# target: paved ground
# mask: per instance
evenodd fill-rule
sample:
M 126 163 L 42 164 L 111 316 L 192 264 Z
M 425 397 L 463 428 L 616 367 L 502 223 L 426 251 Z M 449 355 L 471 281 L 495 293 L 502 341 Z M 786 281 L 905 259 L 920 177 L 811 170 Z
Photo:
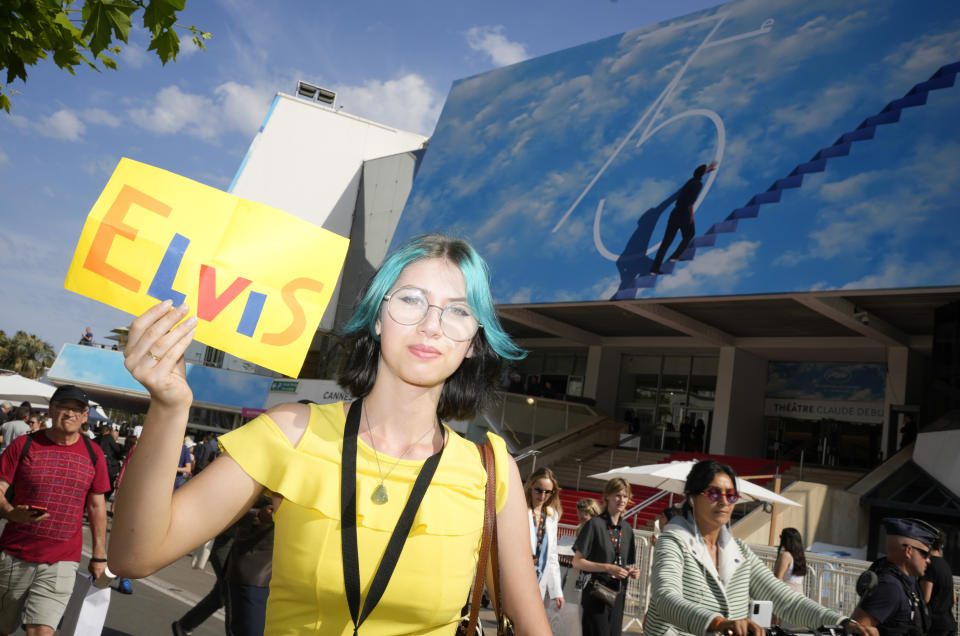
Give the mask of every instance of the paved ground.
M 148 578 L 133 582 L 134 593 L 130 595 L 119 594 L 114 583 L 107 620 L 102 636 L 167 636 L 171 634 L 170 625 L 210 591 L 215 580 L 212 568 L 208 563 L 202 571 L 191 567 L 192 557 L 186 556 Z M 192 632 L 194 636 L 218 636 L 224 634 L 224 621 L 222 611 L 218 611 L 197 629 Z M 493 614 L 491 610 L 482 610 L 480 614 L 486 636 L 495 636 L 496 632 Z M 84 557 L 80 566 L 85 569 L 90 551 L 89 530 L 84 525 Z M 629 631 L 639 631 L 635 625 Z M 23 635 L 23 629 L 13 633 Z M 0 530 L 5 522 L 0 521 Z
M 201 570 L 191 568 L 192 557 L 186 556 L 148 578 L 133 582 L 134 594 L 128 595 L 119 593 L 114 583 L 107 620 L 102 636 L 168 636 L 172 633 L 170 626 L 173 621 L 181 616 L 209 592 L 215 581 L 213 570 L 209 564 Z M 218 636 L 224 634 L 224 620 L 222 611 L 218 611 L 197 629 L 192 632 L 194 636 Z M 481 612 L 486 634 L 496 636 L 492 613 L 488 609 Z M 90 551 L 89 529 L 85 524 L 83 558 L 80 566 L 85 569 Z M 22 629 L 13 633 L 19 635 L 25 634 Z M 0 521 L 0 530 L 5 522 Z

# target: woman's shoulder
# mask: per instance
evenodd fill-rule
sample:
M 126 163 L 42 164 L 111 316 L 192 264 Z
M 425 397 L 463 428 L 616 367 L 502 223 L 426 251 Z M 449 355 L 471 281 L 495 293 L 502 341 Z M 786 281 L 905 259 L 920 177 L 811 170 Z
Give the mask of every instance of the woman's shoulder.
M 286 403 L 275 405 L 249 422 L 219 438 L 221 448 L 233 454 L 248 447 L 252 452 L 264 452 L 266 448 L 283 449 L 296 449 L 301 445 L 308 431 L 315 436 L 322 436 L 325 429 L 338 429 L 341 433 L 345 419 L 343 402 L 322 405 L 316 404 Z
M 283 403 L 272 407 L 263 414 L 282 432 L 292 446 L 297 447 L 308 430 L 332 426 L 341 429 L 349 406 L 341 402 L 324 404 Z

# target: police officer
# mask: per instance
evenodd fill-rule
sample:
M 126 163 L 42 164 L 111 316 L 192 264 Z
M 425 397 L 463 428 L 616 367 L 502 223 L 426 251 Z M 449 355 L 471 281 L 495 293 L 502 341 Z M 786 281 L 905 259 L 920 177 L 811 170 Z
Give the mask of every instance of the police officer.
M 924 636 L 931 627 L 927 607 L 919 593 L 917 578 L 924 574 L 930 559 L 930 549 L 939 536 L 939 530 L 922 520 L 910 519 L 885 518 L 882 522 L 887 534 L 886 556 L 874 562 L 870 569 L 876 573 L 878 581 L 876 589 L 864 596 L 852 619 L 864 625 L 877 627 L 881 636 Z

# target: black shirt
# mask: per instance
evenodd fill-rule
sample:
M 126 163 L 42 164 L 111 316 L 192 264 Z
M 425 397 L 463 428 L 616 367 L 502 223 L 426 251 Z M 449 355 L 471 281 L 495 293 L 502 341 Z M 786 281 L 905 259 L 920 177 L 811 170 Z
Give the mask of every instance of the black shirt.
M 616 558 L 615 541 L 611 540 L 611 529 L 614 537 L 619 538 L 621 559 L 621 566 L 625 568 L 635 567 L 636 554 L 632 528 L 621 518 L 617 525 L 611 525 L 609 514 L 605 512 L 599 516 L 593 518 L 585 524 L 578 535 L 573 547 L 574 552 L 579 551 L 585 559 L 599 563 L 614 563 Z M 598 574 L 601 578 L 607 581 L 611 579 L 610 575 Z
M 956 625 L 952 615 L 953 599 L 953 585 L 951 568 L 944 558 L 933 555 L 925 573 L 920 580 L 930 582 L 934 585 L 928 606 L 930 610 L 933 629 L 950 629 Z
M 688 212 L 690 208 L 695 202 L 702 188 L 702 183 L 698 178 L 694 177 L 687 181 L 681 189 L 676 202 L 676 210 L 684 212 Z
M 878 584 L 875 590 L 861 601 L 860 608 L 881 624 L 897 621 L 913 622 L 912 611 L 909 599 L 904 591 L 902 583 L 892 574 L 882 571 L 878 576 Z M 907 577 L 915 592 L 919 594 L 915 578 Z

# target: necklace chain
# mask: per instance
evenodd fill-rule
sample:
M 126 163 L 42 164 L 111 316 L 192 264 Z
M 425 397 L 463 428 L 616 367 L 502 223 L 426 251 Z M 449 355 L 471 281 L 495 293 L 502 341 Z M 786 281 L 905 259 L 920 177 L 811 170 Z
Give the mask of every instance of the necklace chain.
M 384 482 L 398 465 L 403 458 L 409 451 L 423 440 L 433 429 L 433 424 L 398 457 L 388 471 L 386 475 L 383 474 L 379 458 L 379 454 L 376 448 L 369 420 L 367 408 L 363 408 L 363 414 L 365 422 L 367 426 L 371 446 L 374 451 L 380 478 L 380 484 L 374 492 L 372 498 L 374 502 L 379 504 L 386 503 L 387 497 Z

